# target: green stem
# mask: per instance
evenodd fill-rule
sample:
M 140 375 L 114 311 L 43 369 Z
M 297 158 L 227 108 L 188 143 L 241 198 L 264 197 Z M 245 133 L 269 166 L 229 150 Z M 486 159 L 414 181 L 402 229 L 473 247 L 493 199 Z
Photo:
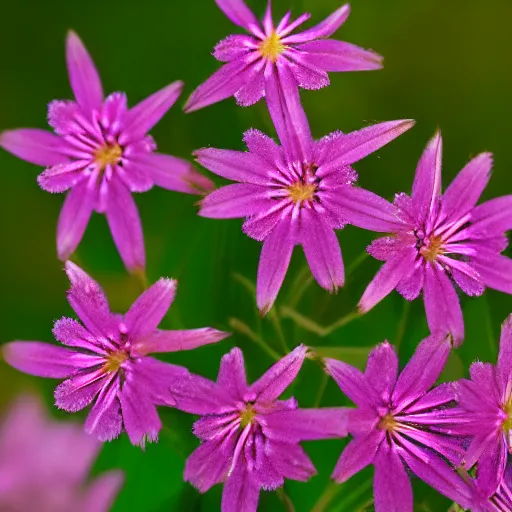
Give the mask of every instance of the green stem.
M 303 296 L 306 291 L 313 282 L 314 280 L 308 265 L 305 265 L 298 274 L 295 280 L 291 290 L 288 296 L 289 297 L 288 304 L 290 307 L 295 308 Z
M 149 287 L 149 285 L 145 269 L 141 268 L 138 268 L 134 270 L 132 274 L 141 287 L 143 292 L 144 291 Z
M 272 324 L 276 332 L 284 354 L 290 353 L 290 350 L 285 339 L 278 313 L 277 313 L 276 309 L 273 309 L 268 313 L 268 317 Z
M 402 343 L 406 331 L 410 310 L 411 306 L 411 302 L 405 299 L 404 303 L 402 315 L 398 326 L 395 338 L 395 347 L 398 352 Z
M 315 401 L 314 405 L 314 409 L 319 407 L 328 384 L 329 378 L 328 374 L 324 371 L 322 377 L 321 383 L 320 383 Z
M 352 275 L 363 262 L 369 257 L 369 253 L 365 251 L 359 255 L 348 267 L 346 271 L 346 281 L 348 282 Z
M 282 358 L 280 354 L 279 354 L 271 347 L 246 324 L 240 320 L 236 318 L 230 318 L 228 323 L 232 329 L 242 334 L 248 338 L 256 344 L 273 359 L 277 361 Z
M 292 501 L 285 491 L 282 487 L 278 489 L 277 488 L 276 493 L 277 495 L 283 504 L 284 508 L 286 512 L 295 512 L 295 508 Z
M 331 480 L 326 487 L 323 493 L 315 504 L 311 512 L 323 512 L 330 509 L 327 508 L 335 497 L 341 490 L 342 486 L 338 484 Z

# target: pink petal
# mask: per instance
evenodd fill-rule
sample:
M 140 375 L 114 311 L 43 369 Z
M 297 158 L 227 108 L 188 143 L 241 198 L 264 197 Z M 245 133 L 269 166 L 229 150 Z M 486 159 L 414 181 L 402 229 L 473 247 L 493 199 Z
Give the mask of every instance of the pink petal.
M 373 462 L 378 449 L 384 438 L 384 432 L 380 430 L 373 430 L 366 436 L 359 436 L 350 441 L 343 451 L 339 459 L 333 472 L 332 477 L 336 482 L 341 483 L 345 482 L 357 473 Z
M 142 355 L 150 353 L 167 352 L 174 352 L 184 350 L 192 350 L 199 347 L 221 341 L 232 334 L 207 327 L 207 328 L 188 330 L 157 330 L 147 335 L 135 345 L 134 349 L 138 353 Z
M 330 37 L 346 20 L 350 13 L 350 6 L 346 3 L 327 18 L 317 25 L 301 33 L 289 36 L 283 39 L 283 43 L 288 44 L 297 43 L 301 43 L 314 40 L 314 39 Z
M 284 215 L 291 210 L 285 203 L 278 202 L 270 209 L 251 216 L 245 221 L 242 227 L 242 231 L 247 235 L 252 238 L 259 241 L 264 241 L 269 235 Z
M 251 70 L 248 80 L 234 95 L 238 105 L 245 107 L 254 105 L 265 95 L 265 78 L 262 66 L 258 67 L 254 66 Z
M 453 342 L 455 346 L 459 346 L 462 342 L 464 338 L 464 325 L 460 303 L 454 288 L 445 271 L 435 264 L 428 264 L 426 270 L 424 287 L 423 289 L 426 314 L 429 327 L 431 332 L 450 332 L 453 337 Z
M 317 474 L 316 470 L 307 453 L 297 444 L 293 444 L 285 442 L 281 443 L 275 443 L 273 442 L 269 444 L 269 450 L 272 454 L 272 458 L 271 462 L 275 469 L 277 474 L 289 479 L 305 482 Z M 265 471 L 266 467 L 260 470 Z
M 387 342 L 380 344 L 372 350 L 369 356 L 365 372 L 366 379 L 371 387 L 385 400 L 389 400 L 397 379 L 398 373 L 398 367 L 399 363 L 397 354 L 393 346 Z
M 95 110 L 99 111 L 102 105 L 103 99 L 103 91 L 99 75 L 93 62 L 87 50 L 78 36 L 75 32 L 69 30 L 66 43 L 66 59 L 71 87 L 78 103 L 85 111 Z
M 508 384 L 510 382 L 512 374 L 512 314 L 503 323 L 502 327 L 498 360 L 496 370 L 499 381 L 501 381 L 501 388 L 504 395 Z
M 247 217 L 262 212 L 271 208 L 276 202 L 269 197 L 268 189 L 264 186 L 242 183 L 228 185 L 216 190 L 205 197 L 200 203 L 201 207 L 199 213 L 200 216 L 211 218 L 234 218 Z
M 90 333 L 99 337 L 112 337 L 118 335 L 118 320 L 110 311 L 107 299 L 99 284 L 95 281 L 79 267 L 68 260 L 65 265 L 66 272 L 71 284 L 71 288 L 68 292 L 68 300 L 71 306 L 82 321 Z
M 56 339 L 63 344 L 72 347 L 76 347 L 100 354 L 104 354 L 105 353 L 101 347 L 97 344 L 97 338 L 93 335 L 78 322 L 76 320 L 69 318 L 63 318 L 56 321 L 52 333 Z
M 411 301 L 416 299 L 419 295 L 422 290 L 424 285 L 425 273 L 425 266 L 422 264 L 417 265 L 413 272 L 409 275 L 403 278 L 399 283 L 396 288 L 397 292 L 403 296 L 407 300 Z
M 46 169 L 43 173 L 38 176 L 38 184 L 42 189 L 51 193 L 61 193 L 77 185 L 78 183 L 87 178 L 87 176 L 84 170 L 89 165 L 89 161 L 85 160 L 79 160 L 71 162 L 56 165 Z
M 383 68 L 383 57 L 370 50 L 366 50 L 350 43 L 334 40 L 316 40 L 294 47 L 302 54 L 302 60 L 327 72 L 336 72 L 357 71 L 374 70 Z
M 412 274 L 415 268 L 415 260 L 417 255 L 417 251 L 415 247 L 408 247 L 401 250 L 392 258 L 387 261 L 381 268 L 366 289 L 359 303 L 360 310 L 365 313 L 372 309 L 378 303 L 396 288 L 399 282 L 404 278 Z
M 413 512 L 413 495 L 412 488 L 409 478 L 402 462 L 394 446 L 383 443 L 376 456 L 375 461 L 374 490 L 375 508 L 376 512 Z
M 295 379 L 302 366 L 308 350 L 305 345 L 300 345 L 291 352 L 285 356 L 276 363 L 255 382 L 250 387 L 247 395 L 254 396 L 256 401 L 263 402 L 276 400 Z
M 417 218 L 424 221 L 433 209 L 435 200 L 440 197 L 441 191 L 442 142 L 441 134 L 439 130 L 429 142 L 419 162 L 417 167 L 412 191 L 413 205 Z
M 244 58 L 239 58 L 224 65 L 194 91 L 189 98 L 184 108 L 185 112 L 189 113 L 200 109 L 225 99 L 233 95 L 240 89 L 247 84 L 250 78 L 251 65 L 246 62 Z
M 169 155 L 156 153 L 152 153 L 138 156 L 133 160 L 139 170 L 143 172 L 158 186 L 170 190 L 191 194 L 199 194 L 213 190 L 214 184 L 207 178 L 195 170 L 194 166 L 189 162 L 183 159 Z
M 478 469 L 477 478 L 478 486 L 484 496 L 490 497 L 496 492 L 502 483 L 507 462 L 508 451 L 504 436 L 502 432 L 498 432 L 498 434 L 491 444 L 490 443 L 485 453 L 481 455 L 478 461 Z
M 269 111 L 283 148 L 284 148 L 289 160 L 308 160 L 312 145 L 312 139 L 307 118 L 301 104 L 297 82 L 287 64 L 280 64 L 279 60 L 276 66 L 272 66 L 266 79 L 266 98 Z
M 275 168 L 276 162 L 267 162 L 263 157 L 252 152 L 244 152 L 228 150 L 223 150 L 211 148 L 205 148 L 196 151 L 194 154 L 199 164 L 217 175 L 230 180 L 238 182 L 264 185 L 268 185 L 271 174 L 275 173 Z
M 59 259 L 66 260 L 75 250 L 79 244 L 83 236 L 94 208 L 97 192 L 92 179 L 84 180 L 74 186 L 67 195 L 59 216 L 57 230 L 57 251 Z
M 442 210 L 448 219 L 456 220 L 461 218 L 473 209 L 488 183 L 490 177 L 493 164 L 493 158 L 491 153 L 482 153 L 470 161 L 460 172 L 445 192 L 442 198 Z
M 109 378 L 101 366 L 98 370 L 87 373 L 81 372 L 60 384 L 55 390 L 54 394 L 55 398 L 55 406 L 68 412 L 76 412 L 81 410 L 88 406 L 108 383 Z M 99 365 L 106 360 L 98 358 Z
M 132 339 L 141 341 L 148 336 L 152 336 L 170 307 L 175 297 L 177 285 L 177 280 L 161 278 L 141 295 L 136 300 L 124 317 L 123 321 Z
M 126 116 L 123 131 L 119 141 L 122 145 L 129 141 L 138 139 L 146 135 L 160 120 L 176 101 L 181 94 L 184 84 L 180 81 L 176 81 L 150 96 L 129 110 Z
M 121 471 L 110 471 L 107 473 L 103 474 L 92 482 L 87 489 L 83 507 L 83 512 L 108 512 L 111 508 L 124 482 L 124 473 Z
M 306 208 L 301 213 L 301 220 L 300 241 L 303 247 L 305 255 L 313 275 L 320 286 L 332 293 L 336 292 L 338 288 L 343 286 L 344 282 L 344 269 L 340 245 L 333 228 L 329 226 L 321 215 Z
M 215 0 L 217 5 L 232 22 L 250 31 L 252 25 L 259 26 L 259 22 L 253 13 L 247 6 L 243 0 Z
M 308 60 L 306 55 L 289 51 L 286 56 L 290 58 L 288 64 L 298 85 L 304 89 L 313 90 L 317 90 L 329 85 L 330 81 L 326 71 L 316 66 L 315 63 Z
M 503 233 L 512 229 L 512 195 L 508 195 L 492 199 L 474 208 L 471 213 L 472 223 L 471 231 L 480 234 L 480 236 L 488 237 L 489 234 L 494 235 Z
M 218 60 L 224 62 L 229 62 L 238 58 L 243 57 L 257 46 L 256 40 L 252 37 L 247 35 L 237 35 L 228 36 L 217 44 L 214 49 L 213 56 Z
M 260 487 L 252 478 L 244 463 L 237 464 L 233 473 L 229 476 L 225 482 L 224 487 L 221 506 L 222 512 L 256 512 L 258 507 Z
M 265 240 L 261 253 L 258 269 L 256 288 L 256 296 L 257 306 L 262 314 L 266 314 L 272 308 L 287 271 L 295 243 L 294 227 L 290 218 L 287 216 L 279 222 Z
M 43 130 L 26 128 L 17 130 L 5 131 L 0 134 L 0 147 L 20 158 L 33 164 L 47 167 L 60 164 L 70 159 L 65 155 L 62 140 L 57 136 L 49 132 Z
M 477 254 L 473 259 L 471 263 L 472 267 L 476 270 L 485 286 L 505 293 L 512 294 L 512 259 L 503 255 L 492 253 L 491 251 L 487 252 L 482 251 L 481 254 Z
M 381 123 L 370 126 L 362 129 L 333 139 L 333 144 L 332 151 L 329 156 L 329 160 L 323 163 L 317 171 L 317 175 L 321 177 L 325 176 L 343 167 L 358 161 L 381 148 L 414 126 L 415 121 L 411 120 L 401 120 Z
M 47 343 L 31 341 L 15 341 L 3 345 L 2 350 L 3 357 L 8 364 L 22 372 L 41 377 L 52 378 L 66 378 L 72 375 L 81 367 L 79 355 L 72 350 Z
M 142 227 L 140 218 L 136 204 L 130 192 L 124 184 L 117 179 L 112 179 L 109 184 L 108 191 L 108 202 L 106 212 L 107 219 L 115 244 L 126 267 L 131 271 L 136 271 L 145 268 L 145 253 Z
M 224 355 L 221 360 L 219 372 L 217 380 L 218 385 L 227 390 L 235 397 L 240 400 L 244 397 L 248 389 L 243 354 L 239 348 L 235 347 L 229 353 Z
M 404 225 L 399 219 L 397 208 L 391 203 L 377 195 L 371 192 L 361 188 L 348 185 L 335 188 L 331 194 L 326 194 L 326 199 L 329 209 L 333 210 L 337 218 L 342 222 L 352 224 L 358 227 L 378 232 L 394 232 Z
M 283 150 L 274 140 L 258 130 L 254 129 L 250 129 L 244 133 L 244 141 L 250 152 L 266 161 L 275 172 L 275 166 L 283 166 L 285 165 L 284 161 L 285 157 Z M 247 170 L 252 174 L 260 169 L 250 169 L 250 166 Z M 237 179 L 236 181 L 241 181 Z

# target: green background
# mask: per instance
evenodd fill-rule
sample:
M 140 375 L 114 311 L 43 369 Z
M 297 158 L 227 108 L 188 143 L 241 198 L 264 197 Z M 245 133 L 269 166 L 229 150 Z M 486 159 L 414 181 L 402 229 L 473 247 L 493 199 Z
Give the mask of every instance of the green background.
M 495 153 L 495 171 L 484 197 L 489 198 L 512 191 L 512 162 L 510 121 L 512 114 L 510 61 L 512 4 L 505 0 L 429 0 L 355 0 L 350 18 L 334 37 L 376 50 L 385 57 L 385 69 L 377 72 L 331 74 L 331 86 L 319 91 L 301 93 L 315 138 L 336 130 L 351 131 L 373 122 L 404 118 L 416 118 L 417 126 L 385 148 L 356 165 L 361 185 L 391 199 L 395 192 L 409 191 L 418 158 L 437 125 L 442 129 L 445 145 L 443 184 L 447 185 L 469 158 L 484 150 Z M 215 42 L 237 31 L 211 0 L 182 1 L 122 0 L 80 2 L 26 0 L 5 5 L 0 18 L 0 130 L 21 127 L 46 127 L 46 105 L 51 99 L 71 97 L 64 61 L 64 40 L 67 29 L 74 28 L 83 39 L 98 66 L 106 92 L 125 90 L 132 105 L 175 79 L 186 81 L 185 94 L 152 132 L 161 151 L 188 158 L 193 150 L 205 146 L 242 149 L 242 132 L 253 126 L 274 135 L 264 103 L 242 110 L 230 99 L 188 116 L 180 111 L 187 95 L 220 66 L 210 54 Z M 229 331 L 229 318 L 239 319 L 279 351 L 279 340 L 270 320 L 257 317 L 253 295 L 233 274 L 239 274 L 254 284 L 260 244 L 241 234 L 241 220 L 207 220 L 196 216 L 195 197 L 155 188 L 136 197 L 143 222 L 150 282 L 163 275 L 179 279 L 178 297 L 162 325 L 167 328 L 193 328 L 209 325 Z M 40 190 L 35 179 L 41 169 L 0 151 L 2 262 L 0 276 L 2 295 L 0 342 L 16 339 L 52 341 L 53 320 L 72 313 L 64 297 L 68 284 L 55 253 L 55 225 L 63 198 Z M 288 345 L 303 342 L 312 346 L 358 348 L 337 353 L 355 364 L 364 364 L 366 349 L 386 338 L 400 343 L 400 359 L 405 363 L 427 331 L 422 302 L 416 300 L 409 309 L 395 292 L 367 315 L 323 337 L 281 316 L 283 307 L 290 306 L 322 325 L 329 325 L 351 311 L 380 264 L 369 257 L 350 273 L 346 287 L 333 297 L 312 282 L 296 305 L 297 290 L 310 281 L 301 249 L 297 249 L 276 305 Z M 93 472 L 122 467 L 127 480 L 113 510 L 162 511 L 219 511 L 220 486 L 201 497 L 181 479 L 185 458 L 198 443 L 190 432 L 193 418 L 170 409 L 161 412 L 165 424 L 160 443 L 143 451 L 130 446 L 125 436 L 105 446 Z M 474 359 L 494 362 L 501 323 L 512 310 L 511 297 L 489 290 L 480 298 L 462 297 L 467 333 L 465 345 L 452 356 L 444 376 L 448 379 L 460 378 Z M 113 309 L 123 313 L 141 291 L 139 282 L 125 273 L 103 217 L 95 214 L 74 259 L 105 287 Z M 245 335 L 239 333 L 219 344 L 166 358 L 214 379 L 221 355 L 236 344 L 245 351 L 249 378 L 254 380 L 273 360 Z M 320 474 L 308 483 L 287 482 L 285 489 L 297 511 L 310 511 L 321 494 L 346 440 L 304 443 Z M 292 391 L 302 406 L 349 404 L 332 381 L 321 397 L 317 394 L 325 379 L 319 367 L 307 360 Z M 23 376 L 0 362 L 0 405 L 3 409 L 20 390 L 38 390 L 51 408 L 54 382 Z M 371 510 L 371 467 L 343 486 L 325 511 Z M 316 23 L 341 5 L 335 0 L 275 0 L 276 19 L 290 6 L 296 16 L 308 10 Z M 347 268 L 359 259 L 374 235 L 349 227 L 338 233 Z M 420 482 L 414 481 L 417 511 L 445 511 L 450 504 Z M 261 510 L 285 510 L 276 494 L 262 493 Z M 262 0 L 249 2 L 260 16 L 265 8 Z

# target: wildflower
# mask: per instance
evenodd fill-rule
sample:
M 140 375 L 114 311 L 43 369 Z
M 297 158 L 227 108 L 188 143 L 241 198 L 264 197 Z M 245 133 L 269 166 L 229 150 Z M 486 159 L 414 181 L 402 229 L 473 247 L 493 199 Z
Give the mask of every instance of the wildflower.
M 460 425 L 458 430 L 459 434 L 471 436 L 471 443 L 464 458 L 466 468 L 469 469 L 478 464 L 477 478 L 480 491 L 487 497 L 495 493 L 503 481 L 507 459 L 508 452 L 512 452 L 512 314 L 503 325 L 500 343 L 500 350 L 497 365 L 493 367 L 490 363 L 474 362 L 470 368 L 470 380 L 462 379 L 456 383 L 458 401 L 461 415 L 466 421 Z
M 195 156 L 200 164 L 220 176 L 237 182 L 214 191 L 201 201 L 200 216 L 214 218 L 247 218 L 242 229 L 250 237 L 264 242 L 259 263 L 257 282 L 257 306 L 264 314 L 271 309 L 285 276 L 295 244 L 301 244 L 313 275 L 321 287 L 333 292 L 344 284 L 344 269 L 340 246 L 334 230 L 339 229 L 350 223 L 380 232 L 387 232 L 399 223 L 394 206 L 371 192 L 352 186 L 358 176 L 351 165 L 390 142 L 414 125 L 414 121 L 406 120 L 385 122 L 346 134 L 336 132 L 318 141 L 312 139 L 307 121 L 297 93 L 283 99 L 276 87 L 272 87 L 267 98 L 282 147 L 256 129 L 245 132 L 244 140 L 249 150 L 245 152 L 207 148 L 196 151 Z M 286 82 L 291 78 L 285 69 L 278 75 Z
M 197 394 L 195 412 L 204 416 L 194 424 L 194 434 L 204 442 L 187 460 L 184 477 L 201 492 L 205 492 L 217 483 L 224 482 L 221 512 L 256 512 L 260 490 L 273 490 L 283 486 L 285 478 L 302 481 L 306 481 L 317 472 L 305 451 L 299 445 L 300 441 L 346 436 L 346 408 L 299 409 L 295 399 L 277 400 L 283 391 L 292 383 L 298 373 L 307 354 L 307 348 L 301 345 L 274 365 L 259 379 L 251 385 L 247 385 L 242 352 L 237 347 L 222 358 L 217 384 L 211 383 L 207 392 Z M 180 403 L 179 390 L 176 399 Z
M 66 262 L 66 270 L 71 283 L 68 300 L 84 325 L 70 318 L 62 318 L 55 323 L 53 334 L 66 348 L 45 343 L 16 341 L 6 344 L 3 349 L 4 358 L 12 366 L 23 372 L 42 377 L 61 379 L 67 379 L 55 389 L 55 406 L 70 412 L 76 412 L 94 402 L 85 423 L 85 431 L 103 441 L 111 440 L 119 436 L 124 427 L 132 443 L 143 446 L 146 440 L 155 442 L 162 426 L 155 405 L 175 406 L 171 388 L 175 383 L 189 380 L 190 375 L 185 368 L 160 361 L 146 355 L 150 353 L 169 352 L 193 349 L 203 345 L 218 342 L 229 334 L 209 328 L 179 331 L 158 330 L 157 327 L 172 303 L 176 290 L 176 280 L 161 279 L 142 294 L 124 316 L 111 313 L 105 296 L 99 285 L 82 270 L 71 262 Z
M 108 512 L 123 482 L 123 474 L 119 471 L 111 471 L 100 476 L 90 483 L 87 482 L 88 475 L 102 445 L 98 441 L 84 434 L 82 427 L 74 423 L 53 421 L 47 418 L 40 402 L 35 396 L 20 396 L 10 409 L 0 428 L 0 510 L 8 511 L 66 512 L 73 509 L 79 512 Z
M 343 452 L 333 473 L 333 478 L 341 484 L 371 463 L 375 466 L 374 495 L 376 512 L 413 512 L 412 489 L 406 468 L 443 494 L 455 500 L 468 495 L 461 493 L 461 479 L 450 464 L 459 461 L 463 450 L 461 441 L 450 433 L 457 422 L 457 415 L 452 413 L 456 393 L 450 384 L 443 384 L 431 389 L 440 375 L 451 349 L 450 336 L 436 334 L 422 341 L 410 361 L 399 375 L 398 368 L 398 358 L 392 346 L 386 342 L 376 347 L 371 353 L 364 373 L 345 363 L 330 358 L 325 361 L 327 370 L 347 396 L 356 404 L 357 408 L 348 414 L 348 432 L 354 436 Z M 467 506 L 467 501 L 460 505 Z
M 182 82 L 175 82 L 149 97 L 131 109 L 127 108 L 127 99 L 124 93 L 116 92 L 104 99 L 102 87 L 98 73 L 85 47 L 76 34 L 69 32 L 66 53 L 70 82 L 76 101 L 51 101 L 48 110 L 48 121 L 55 134 L 40 129 L 22 129 L 3 132 L 0 136 L 0 146 L 24 160 L 47 168 L 38 178 L 39 185 L 46 191 L 54 193 L 69 191 L 59 217 L 57 233 L 57 251 L 60 259 L 65 260 L 73 253 L 82 238 L 92 212 L 105 213 L 116 245 L 127 268 L 131 270 L 143 269 L 146 264 L 141 221 L 131 192 L 145 192 L 155 185 L 172 190 L 194 194 L 201 189 L 211 190 L 213 184 L 194 170 L 190 163 L 172 156 L 155 153 L 156 145 L 147 133 L 161 118 L 178 98 L 183 86 Z
M 397 194 L 395 202 L 401 222 L 389 237 L 378 239 L 369 246 L 368 251 L 375 258 L 386 262 L 365 291 L 360 303 L 361 311 L 367 312 L 395 288 L 408 300 L 416 299 L 422 290 L 430 332 L 450 330 L 457 345 L 463 342 L 464 330 L 462 311 L 453 283 L 457 284 L 466 294 L 473 296 L 481 295 L 486 287 L 512 294 L 512 260 L 500 254 L 509 244 L 504 232 L 512 227 L 512 195 L 500 197 L 475 206 L 488 182 L 492 165 L 492 155 L 488 153 L 479 154 L 467 164 L 445 192 L 441 194 L 442 137 L 439 131 L 429 143 L 418 165 L 411 197 L 404 194 Z
M 265 94 L 269 79 L 273 79 L 272 69 L 278 66 L 289 68 L 294 78 L 287 86 L 296 90 L 299 86 L 308 89 L 319 89 L 330 84 L 327 72 L 376 70 L 382 68 L 382 57 L 373 52 L 345 42 L 328 39 L 348 18 L 350 11 L 348 4 L 341 7 L 321 23 L 298 34 L 293 32 L 310 18 L 310 14 L 303 14 L 293 22 L 289 11 L 276 27 L 273 22 L 270 0 L 263 21 L 259 21 L 242 0 L 215 0 L 218 6 L 232 22 L 246 30 L 250 35 L 231 35 L 216 45 L 213 56 L 225 64 L 193 92 L 186 105 L 185 110 L 191 112 L 212 104 L 234 95 L 238 103 L 243 106 L 249 106 L 259 101 Z M 284 95 L 291 89 L 283 89 Z

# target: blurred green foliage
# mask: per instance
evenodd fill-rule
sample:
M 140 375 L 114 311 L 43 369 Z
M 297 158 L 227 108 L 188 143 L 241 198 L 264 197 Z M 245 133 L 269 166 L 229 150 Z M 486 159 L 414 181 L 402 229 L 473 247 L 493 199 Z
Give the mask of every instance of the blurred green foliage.
M 397 191 L 409 191 L 416 163 L 429 137 L 439 125 L 445 139 L 444 180 L 445 186 L 472 155 L 484 150 L 495 152 L 495 171 L 485 198 L 512 191 L 511 119 L 512 115 L 510 58 L 512 3 L 505 0 L 434 0 L 414 2 L 407 0 L 354 0 L 350 18 L 335 37 L 374 49 L 385 56 L 385 69 L 379 72 L 331 74 L 331 87 L 301 94 L 315 136 L 319 137 L 337 129 L 351 131 L 372 122 L 403 118 L 416 118 L 418 126 L 382 150 L 357 164 L 361 185 L 389 198 Z M 236 30 L 211 0 L 191 2 L 154 0 L 29 1 L 5 3 L 0 20 L 0 130 L 17 127 L 46 127 L 46 105 L 51 99 L 71 97 L 64 62 L 64 36 L 69 27 L 78 31 L 98 65 L 106 91 L 125 90 L 132 105 L 173 80 L 184 79 L 187 95 L 219 66 L 210 54 L 215 43 Z M 191 328 L 209 325 L 224 329 L 241 322 L 279 351 L 281 346 L 272 322 L 257 315 L 253 296 L 235 276 L 237 273 L 254 284 L 260 245 L 241 234 L 241 221 L 218 221 L 197 217 L 194 197 L 156 189 L 136 197 L 143 221 L 150 281 L 166 275 L 179 279 L 178 297 L 164 322 L 166 328 Z M 0 342 L 16 339 L 52 341 L 51 326 L 57 317 L 72 314 L 64 296 L 68 284 L 55 253 L 55 225 L 63 198 L 42 192 L 36 182 L 38 168 L 0 151 L 3 196 L 0 205 L 2 243 L 2 326 Z M 404 363 L 427 332 L 422 303 L 417 301 L 407 308 L 399 295 L 393 294 L 371 312 L 332 332 L 310 331 L 287 317 L 286 306 L 326 327 L 351 312 L 379 264 L 368 257 L 351 273 L 345 288 L 332 297 L 312 282 L 298 303 L 295 296 L 308 279 L 303 254 L 297 250 L 276 307 L 287 344 L 308 343 L 362 366 L 369 347 L 385 339 L 400 343 L 400 356 Z M 143 452 L 129 445 L 125 437 L 106 445 L 94 471 L 117 467 L 126 471 L 126 483 L 113 510 L 162 511 L 210 511 L 219 509 L 220 487 L 201 497 L 181 479 L 185 459 L 197 443 L 191 433 L 193 418 L 173 410 L 162 410 L 165 425 L 160 442 Z M 187 158 L 195 148 L 206 146 L 242 149 L 242 132 L 252 126 L 274 134 L 263 102 L 252 108 L 239 109 L 231 99 L 186 117 L 180 110 L 185 96 L 152 132 L 161 151 Z M 371 510 L 371 468 L 337 490 L 327 484 L 345 440 L 305 444 L 320 474 L 307 484 L 289 482 L 284 489 L 298 511 L 310 511 L 324 491 L 336 493 L 325 511 L 340 512 Z M 467 341 L 448 364 L 444 379 L 459 379 L 473 359 L 494 360 L 501 321 L 512 311 L 512 298 L 489 290 L 482 298 L 462 298 L 467 330 Z M 125 311 L 141 290 L 137 281 L 125 273 L 103 217 L 95 215 L 74 259 L 104 285 L 114 310 Z M 250 380 L 256 378 L 273 360 L 239 329 L 227 342 L 167 358 L 214 379 L 221 355 L 235 344 L 245 350 Z M 325 379 L 319 367 L 307 360 L 293 391 L 303 406 L 349 404 L 333 382 Z M 27 377 L 0 365 L 0 406 L 4 407 L 21 389 L 39 390 L 51 406 L 53 382 Z M 296 15 L 308 10 L 316 23 L 340 5 L 339 0 L 275 0 L 274 11 L 281 16 L 290 6 Z M 347 268 L 359 259 L 373 235 L 350 227 L 339 233 Z M 423 484 L 415 481 L 416 511 L 446 511 L 449 503 Z M 277 494 L 262 493 L 261 511 L 285 510 Z M 263 0 L 249 2 L 260 15 L 264 9 Z

